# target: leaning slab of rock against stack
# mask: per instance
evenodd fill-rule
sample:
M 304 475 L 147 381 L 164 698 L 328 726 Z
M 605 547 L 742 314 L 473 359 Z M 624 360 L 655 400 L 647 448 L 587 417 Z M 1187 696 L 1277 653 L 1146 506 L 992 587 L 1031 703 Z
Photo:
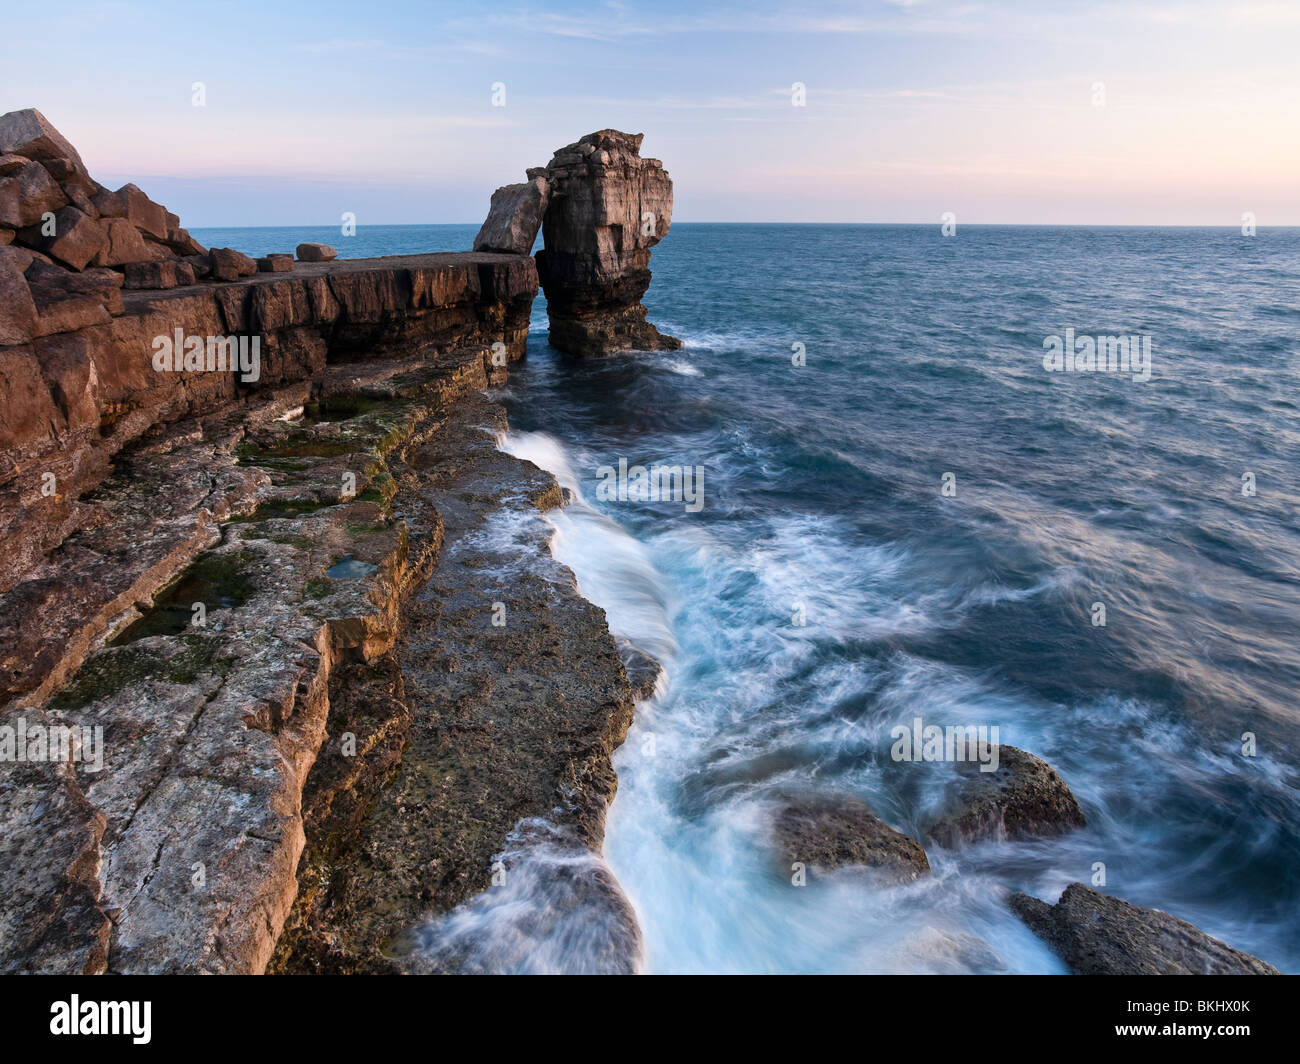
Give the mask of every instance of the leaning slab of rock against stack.
M 528 170 L 526 182 L 496 189 L 488 216 L 476 238 L 474 249 L 529 255 L 540 227 L 545 247 L 536 254 L 539 277 L 547 297 L 551 346 L 574 355 L 601 355 L 623 350 L 671 350 L 681 348 L 681 340 L 660 333 L 647 319 L 641 301 L 650 283 L 650 251 L 670 230 L 673 201 L 672 181 L 659 160 L 642 158 L 639 153 L 643 137 L 608 129 L 592 133 L 557 151 L 547 166 Z

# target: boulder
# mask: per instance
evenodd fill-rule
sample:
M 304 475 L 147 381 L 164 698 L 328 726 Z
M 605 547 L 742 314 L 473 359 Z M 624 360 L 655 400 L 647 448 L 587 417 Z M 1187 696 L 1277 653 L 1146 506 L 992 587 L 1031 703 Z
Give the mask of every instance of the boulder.
M 45 213 L 57 211 L 68 203 L 67 196 L 44 167 L 38 162 L 30 162 L 14 173 L 12 180 L 16 180 L 19 206 L 19 221 L 16 228 L 31 226 L 40 222 Z
M 66 206 L 55 212 L 53 232 L 47 236 L 43 231 L 43 223 L 31 226 L 20 233 L 22 242 L 44 253 L 74 270 L 82 270 L 107 245 L 107 237 L 101 224 L 73 206 Z
M 797 862 L 827 871 L 849 866 L 865 869 L 877 883 L 884 885 L 910 882 L 931 871 L 924 849 L 915 840 L 893 829 L 876 817 L 865 803 L 851 795 L 809 795 L 796 796 L 785 801 L 773 820 L 773 833 L 785 869 Z
M 101 218 L 126 218 L 127 212 L 126 198 L 118 192 L 113 192 L 106 189 L 101 189 L 92 196 L 92 200 Z
M 167 215 L 165 208 L 151 200 L 140 188 L 132 183 L 128 183 L 118 190 L 116 195 L 126 208 L 124 216 L 144 234 L 165 242 L 168 234 Z
M 27 109 L 3 114 L 0 118 L 0 154 L 16 154 L 33 160 L 66 159 L 82 174 L 86 173 L 86 167 L 75 149 L 37 109 Z
M 0 228 L 0 247 L 6 246 L 12 243 L 15 235 L 13 229 L 4 228 Z
M 292 272 L 294 261 L 293 255 L 285 253 L 275 253 L 256 259 L 259 272 Z
M 121 291 L 124 276 L 114 270 L 93 268 L 77 273 L 36 260 L 26 270 L 26 279 L 41 316 L 47 315 L 47 305 L 59 302 L 74 296 L 93 296 L 112 316 L 123 313 Z
M 337 256 L 337 252 L 334 247 L 320 243 L 305 242 L 299 244 L 296 249 L 296 254 L 299 261 L 308 262 L 317 262 L 334 260 Z
M 136 227 L 126 217 L 113 217 L 101 220 L 107 239 L 106 244 L 96 256 L 94 262 L 96 266 L 121 266 L 130 263 L 147 262 L 153 260 L 153 253 Z
M 204 252 L 183 256 L 181 261 L 186 262 L 191 268 L 196 278 L 201 279 L 210 276 L 212 269 L 212 262 L 209 252 Z
M 111 317 L 103 302 L 93 295 L 64 292 L 59 299 L 42 305 L 38 300 L 38 317 L 35 330 L 36 337 L 43 337 L 109 323 Z
M 523 183 L 504 186 L 493 192 L 489 213 L 473 243 L 473 250 L 526 255 L 530 254 L 540 228 L 549 197 L 550 185 L 546 178 L 540 176 Z
M 93 219 L 99 219 L 98 211 L 94 206 L 91 196 L 80 186 L 73 184 L 68 184 L 61 186 L 71 205 L 75 206 L 85 214 Z
M 213 248 L 209 253 L 211 264 L 211 276 L 218 280 L 233 281 L 240 277 L 253 275 L 258 272 L 257 264 L 253 259 L 242 253 L 230 248 Z
M 1273 966 L 1209 936 L 1191 924 L 1160 911 L 1138 907 L 1120 899 L 1104 895 L 1078 882 L 1068 886 L 1055 906 L 1019 892 L 1010 898 L 1011 909 L 1058 954 L 1073 973 L 1087 975 L 1279 975 Z
M 0 154 L 0 176 L 6 176 L 17 171 L 27 164 L 29 160 L 22 156 L 14 154 Z
M 1010 839 L 1056 835 L 1087 824 L 1073 792 L 1050 765 L 1033 755 L 1011 746 L 1000 745 L 997 771 L 983 772 L 978 761 L 960 761 L 953 764 L 959 778 L 947 806 L 925 832 L 945 847 L 992 838 Z
M 130 263 L 126 266 L 124 288 L 135 290 L 170 289 L 194 284 L 196 280 L 193 267 L 185 261 L 174 259 L 167 259 L 153 262 Z M 237 275 L 226 279 L 233 280 L 237 279 Z
M 207 249 L 200 243 L 185 229 L 178 226 L 169 226 L 166 243 L 179 255 L 206 254 Z
M 19 183 L 15 178 L 0 177 L 0 226 L 6 227 L 10 231 L 21 226 L 23 216 L 20 202 Z
M 97 191 L 97 186 L 83 167 L 65 157 L 56 157 L 43 160 L 42 164 L 58 184 L 71 194 L 74 189 L 82 193 L 88 198 Z
M 29 343 L 35 334 L 37 310 L 23 272 L 30 260 L 16 253 L 18 249 L 3 247 L 0 251 L 0 345 L 15 345 Z

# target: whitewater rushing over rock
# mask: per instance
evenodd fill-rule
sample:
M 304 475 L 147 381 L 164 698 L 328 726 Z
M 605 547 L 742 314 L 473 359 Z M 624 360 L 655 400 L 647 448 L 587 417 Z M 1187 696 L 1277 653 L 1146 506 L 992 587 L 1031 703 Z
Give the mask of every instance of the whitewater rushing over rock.
M 1295 857 L 1286 835 L 1241 832 L 1236 808 L 1290 824 L 1295 750 L 1275 727 L 1266 758 L 1241 758 L 1234 683 L 1155 619 L 1167 613 L 1189 623 L 1169 546 L 1145 528 L 1153 509 L 1108 460 L 1099 473 L 1090 419 L 1098 401 L 1132 423 L 1168 425 L 1167 396 L 1088 383 L 1098 394 L 1077 405 L 1052 390 L 1036 345 L 1006 334 L 997 270 L 1025 276 L 1012 314 L 1032 314 L 1068 232 L 991 231 L 938 266 L 920 228 L 758 227 L 681 227 L 662 253 L 653 312 L 687 339 L 681 354 L 574 362 L 535 347 L 504 398 L 515 426 L 505 446 L 555 473 L 575 504 L 553 515 L 554 547 L 592 599 L 608 606 L 612 631 L 637 646 L 657 641 L 667 674 L 644 701 L 614 762 L 620 784 L 606 823 L 605 860 L 639 916 L 646 972 L 1066 972 L 1080 965 L 1075 922 L 1095 912 L 1127 947 L 1105 958 L 1112 971 L 1228 964 L 1256 972 L 1295 964 L 1277 945 L 1295 915 L 1275 898 L 1272 868 Z M 707 472 L 707 504 L 695 515 L 651 499 L 596 498 L 600 470 L 620 463 L 701 465 Z M 992 768 L 892 757 L 900 729 L 922 747 L 928 726 L 945 733 L 999 729 L 1002 756 Z M 733 293 L 778 291 L 788 270 L 872 262 L 854 297 L 818 289 L 792 301 Z M 953 277 L 1000 308 L 975 324 L 994 354 L 973 362 L 949 331 Z M 1285 672 L 1295 656 L 1266 634 L 1234 580 L 1195 592 L 1214 596 Z M 1106 630 L 1093 627 L 1090 607 L 1109 580 L 1130 581 L 1140 571 L 1141 598 Z M 1170 523 L 1204 473 L 1170 458 L 1159 509 Z M 1261 322 L 1243 329 L 1238 343 L 1262 364 L 1273 364 L 1283 323 Z M 1016 893 L 1055 902 L 1077 881 L 1116 903 L 1061 907 L 1049 920 Z M 796 832 L 821 831 L 806 861 L 791 861 L 778 826 L 798 797 Z M 740 301 L 723 326 L 695 334 L 681 323 L 708 317 L 723 290 Z M 1083 489 L 1065 465 L 1040 458 L 1049 442 L 1095 470 Z M 972 438 L 945 402 L 958 387 L 983 434 Z M 863 872 L 880 852 L 898 854 L 895 883 Z M 1272 502 L 1259 520 L 1278 559 L 1281 513 Z M 1164 326 L 1193 338 L 1197 311 L 1181 309 Z M 809 336 L 807 367 L 790 364 L 789 336 Z M 1235 537 L 1230 499 L 1204 515 Z M 957 467 L 958 504 L 942 496 L 940 473 Z M 902 342 L 905 320 L 924 323 L 926 343 Z M 1254 570 L 1255 593 L 1273 598 L 1271 569 Z M 1222 903 L 1224 881 L 1252 898 L 1248 907 Z M 1204 428 L 1191 417 L 1177 431 L 1204 440 Z M 1213 445 L 1230 457 L 1233 439 L 1213 431 Z M 1280 451 L 1258 460 L 1284 476 Z M 619 602 L 653 601 L 619 618 Z M 1019 479 L 1004 482 L 1009 449 Z M 1198 234 L 1178 237 L 1207 256 Z

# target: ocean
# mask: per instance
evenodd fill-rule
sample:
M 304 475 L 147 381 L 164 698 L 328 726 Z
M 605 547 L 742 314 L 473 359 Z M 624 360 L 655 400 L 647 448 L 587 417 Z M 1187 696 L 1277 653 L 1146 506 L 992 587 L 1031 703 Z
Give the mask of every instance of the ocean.
M 501 446 L 556 473 L 575 501 L 552 516 L 555 550 L 619 635 L 659 659 L 666 671 L 614 760 L 620 787 L 608 817 L 605 858 L 639 915 L 648 972 L 1063 972 L 1062 964 L 1006 907 L 1012 890 L 1053 900 L 1073 880 L 1169 912 L 1289 972 L 1300 972 L 1300 415 L 1300 229 L 1116 228 L 934 226 L 677 224 L 653 253 L 648 319 L 686 342 L 681 351 L 577 361 L 548 348 L 544 298 L 537 300 L 527 358 L 500 393 L 513 427 Z M 932 878 L 879 890 L 848 877 L 822 877 L 799 889 L 774 864 L 765 831 L 775 795 L 790 785 L 861 796 L 890 826 L 917 836 L 932 798 L 890 759 L 892 728 L 925 724 L 998 726 L 1001 741 L 1047 759 L 1076 793 L 1089 825 L 1059 838 L 929 850 Z M 469 248 L 475 226 L 364 227 L 345 239 L 334 229 L 194 230 L 199 241 L 259 254 L 322 239 L 348 257 Z M 607 496 L 600 470 L 626 464 L 697 470 L 704 505 Z M 1045 367 L 1053 351 L 1104 347 L 1116 336 L 1144 355 L 1123 368 Z M 583 971 L 583 956 L 550 957 L 549 966 Z M 496 919 L 491 902 L 479 902 L 479 924 Z

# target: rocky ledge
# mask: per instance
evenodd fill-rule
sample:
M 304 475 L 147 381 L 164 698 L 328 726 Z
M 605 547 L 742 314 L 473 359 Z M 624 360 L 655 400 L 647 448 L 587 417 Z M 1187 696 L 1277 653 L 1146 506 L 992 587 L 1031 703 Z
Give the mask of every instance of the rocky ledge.
M 0 117 L 0 551 L 0 972 L 224 972 L 448 969 L 469 960 L 421 955 L 411 935 L 427 921 L 492 883 L 492 865 L 518 821 L 541 819 L 595 856 L 615 779 L 608 759 L 631 721 L 632 689 L 602 612 L 580 597 L 571 574 L 548 557 L 544 511 L 563 502 L 553 477 L 495 450 L 504 414 L 484 396 L 523 354 L 538 275 L 528 256 L 487 252 L 340 260 L 324 245 L 254 260 L 232 249 L 202 249 L 135 185 L 110 193 L 90 178 L 78 154 L 35 110 Z M 635 964 L 636 925 L 616 889 L 605 891 L 613 950 Z

